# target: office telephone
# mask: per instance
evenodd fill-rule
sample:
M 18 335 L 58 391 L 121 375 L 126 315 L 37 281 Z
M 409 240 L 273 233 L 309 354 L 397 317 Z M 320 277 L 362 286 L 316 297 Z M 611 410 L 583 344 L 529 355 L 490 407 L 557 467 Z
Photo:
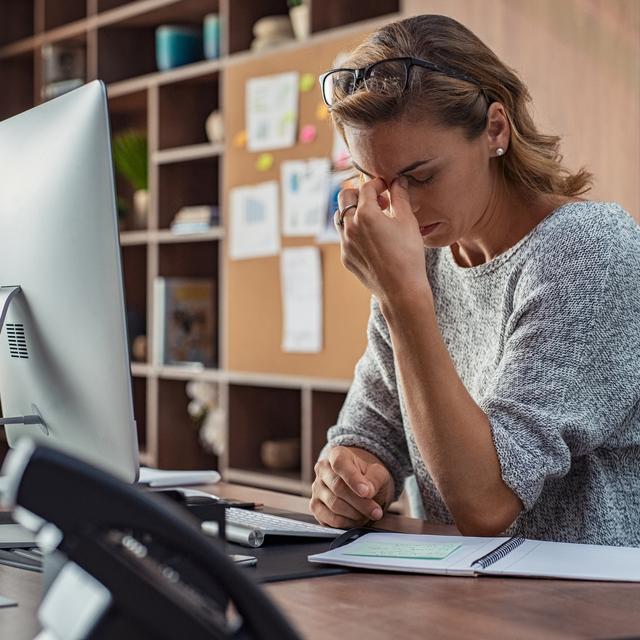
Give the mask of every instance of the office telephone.
M 165 498 L 150 494 L 61 451 L 22 440 L 8 455 L 2 471 L 7 477 L 3 503 L 14 510 L 14 518 L 37 534 L 38 543 L 45 553 L 61 553 L 65 562 L 49 588 L 40 607 L 39 618 L 48 638 L 127 639 L 179 639 L 297 640 L 299 636 L 262 590 L 217 547 L 219 543 L 202 534 L 197 520 Z

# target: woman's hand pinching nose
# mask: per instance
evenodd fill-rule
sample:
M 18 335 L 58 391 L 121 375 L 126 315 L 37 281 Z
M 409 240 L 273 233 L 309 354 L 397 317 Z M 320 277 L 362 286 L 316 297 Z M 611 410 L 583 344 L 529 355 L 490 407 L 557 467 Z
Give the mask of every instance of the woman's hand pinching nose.
M 404 176 L 398 176 L 391 184 L 389 191 L 391 198 L 390 204 L 395 216 L 396 215 L 403 215 L 410 214 L 414 221 L 413 211 L 410 200 L 408 188 L 408 179 Z
M 353 189 L 343 190 L 338 198 L 341 203 L 358 202 L 357 212 L 345 219 L 345 226 L 340 228 L 342 264 L 349 270 L 385 305 L 393 297 L 401 294 L 405 296 L 425 292 L 430 293 L 426 272 L 424 245 L 417 220 L 412 211 L 406 176 L 399 176 L 388 186 L 380 177 L 361 184 L 356 197 Z

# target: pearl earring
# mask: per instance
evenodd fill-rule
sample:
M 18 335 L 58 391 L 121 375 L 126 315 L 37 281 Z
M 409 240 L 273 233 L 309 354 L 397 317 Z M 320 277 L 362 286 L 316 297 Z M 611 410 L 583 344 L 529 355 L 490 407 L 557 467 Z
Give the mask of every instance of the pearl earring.
M 505 152 L 503 148 L 500 147 L 496 149 L 496 154 L 497 156 L 501 156 L 504 155 Z

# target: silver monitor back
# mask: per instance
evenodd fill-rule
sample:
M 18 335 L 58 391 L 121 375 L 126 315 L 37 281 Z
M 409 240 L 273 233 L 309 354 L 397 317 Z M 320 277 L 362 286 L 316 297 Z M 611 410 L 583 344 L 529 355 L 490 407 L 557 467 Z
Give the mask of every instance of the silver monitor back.
M 4 329 L 0 334 L 0 400 L 4 417 L 40 414 L 48 432 L 36 424 L 5 426 L 11 447 L 22 435 L 59 447 L 132 483 L 138 476 L 138 449 L 133 407 L 109 129 L 105 86 L 97 80 L 57 98 L 0 123 L 0 285 L 21 287 L 8 306 Z

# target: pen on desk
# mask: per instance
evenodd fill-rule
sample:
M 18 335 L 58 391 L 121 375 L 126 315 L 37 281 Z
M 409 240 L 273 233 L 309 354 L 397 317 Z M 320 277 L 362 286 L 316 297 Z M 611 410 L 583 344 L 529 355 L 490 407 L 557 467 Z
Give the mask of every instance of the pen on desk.
M 229 508 L 231 507 L 243 509 L 249 509 L 249 510 L 262 508 L 265 504 L 259 503 L 246 501 L 242 501 L 238 500 L 220 498 L 217 503 L 225 507 Z

